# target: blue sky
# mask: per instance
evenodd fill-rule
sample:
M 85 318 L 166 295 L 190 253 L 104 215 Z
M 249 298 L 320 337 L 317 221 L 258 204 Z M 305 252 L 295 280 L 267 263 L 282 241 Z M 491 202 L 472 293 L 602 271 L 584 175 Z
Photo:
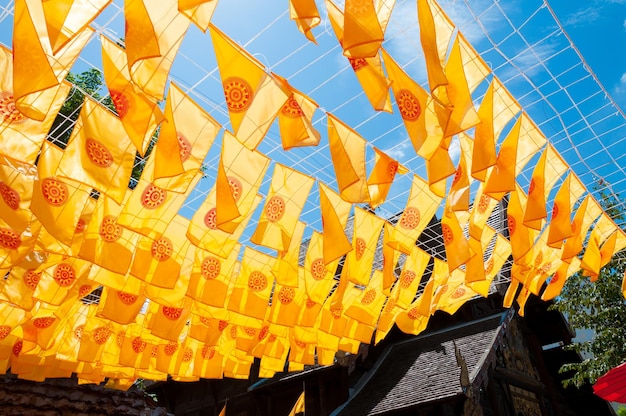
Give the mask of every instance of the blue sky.
M 622 149 L 625 132 L 624 119 L 606 99 L 565 38 L 540 0 L 513 1 L 473 0 L 441 0 L 442 7 L 520 102 L 585 183 L 590 184 L 602 177 L 620 191 L 626 191 L 626 158 Z M 323 136 L 320 147 L 282 151 L 276 125 L 258 149 L 274 159 L 311 175 L 336 189 L 326 137 L 327 125 L 324 112 L 329 111 L 357 130 L 369 142 L 368 157 L 373 160 L 372 145 L 384 150 L 416 173 L 425 176 L 423 160 L 415 155 L 394 104 L 394 114 L 378 113 L 372 110 L 339 46 L 326 17 L 323 2 L 317 1 L 324 22 L 313 31 L 320 45 L 309 43 L 289 18 L 287 1 L 220 0 L 214 16 L 213 23 L 253 54 L 269 69 L 288 79 L 293 86 L 308 94 L 321 105 L 313 120 Z M 555 0 L 550 3 L 565 28 L 605 88 L 624 109 L 626 102 L 626 0 L 596 0 L 591 2 Z M 228 128 L 228 118 L 209 35 L 191 26 L 173 66 L 171 79 L 189 91 L 189 95 Z M 425 70 L 419 38 L 415 0 L 397 0 L 386 35 L 385 47 L 415 80 L 426 86 Z M 97 29 L 111 38 L 124 36 L 121 1 L 116 0 L 95 22 Z M 408 196 L 410 177 L 405 175 L 394 182 L 391 199 L 378 212 L 383 218 L 403 209 Z M 101 67 L 99 42 L 96 36 L 88 45 L 73 70 L 80 71 L 90 66 Z M 189 217 L 213 183 L 215 173 L 209 169 L 208 178 L 201 181 L 181 213 Z M 320 230 L 316 185 L 304 211 L 304 219 L 315 229 Z M 12 15 L 0 13 L 0 41 L 10 46 Z M 219 141 L 215 142 L 206 162 L 209 167 L 215 167 L 219 153 Z M 271 166 L 266 175 L 261 192 L 268 190 L 272 170 Z M 477 105 L 487 85 L 486 81 L 477 90 L 475 97 Z M 531 171 L 529 167 L 520 178 L 520 183 L 527 183 Z M 458 159 L 459 145 L 454 142 L 450 152 Z M 3 0 L 0 6 L 9 11 L 13 3 Z

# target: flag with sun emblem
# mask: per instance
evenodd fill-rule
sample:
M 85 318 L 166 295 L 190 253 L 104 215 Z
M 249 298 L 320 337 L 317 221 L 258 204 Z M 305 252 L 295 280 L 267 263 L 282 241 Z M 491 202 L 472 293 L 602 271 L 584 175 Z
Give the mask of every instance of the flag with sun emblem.
M 385 220 L 370 212 L 355 206 L 353 220 L 353 227 L 352 250 L 346 254 L 346 258 L 344 262 L 344 270 L 350 282 L 359 285 L 367 285 L 370 279 L 376 248 L 380 239 L 381 233 Z
M 313 122 L 312 118 L 316 109 L 320 106 L 309 97 L 291 86 L 286 79 L 274 74 L 274 77 L 283 84 L 284 88 L 289 91 L 291 95 L 281 109 L 278 115 L 279 128 L 283 149 L 288 150 L 296 147 L 317 146 L 320 141 L 320 134 L 313 126 Z
M 547 243 L 549 247 L 557 248 L 563 245 L 564 240 L 573 235 L 572 222 L 572 210 L 577 201 L 581 198 L 585 191 L 584 187 L 578 178 L 571 172 L 570 172 L 561 185 L 554 199 L 549 227 L 549 231 Z
M 267 310 L 267 306 L 274 284 L 271 269 L 275 259 L 268 255 L 246 247 L 244 251 L 240 270 L 227 306 L 228 310 L 234 312 L 250 317 L 259 319 L 263 319 Z
M 314 0 L 290 0 L 289 3 L 290 19 L 294 21 L 299 31 L 305 35 L 307 39 L 316 44 L 317 43 L 313 34 L 312 29 L 320 24 L 321 20 L 320 15 Z

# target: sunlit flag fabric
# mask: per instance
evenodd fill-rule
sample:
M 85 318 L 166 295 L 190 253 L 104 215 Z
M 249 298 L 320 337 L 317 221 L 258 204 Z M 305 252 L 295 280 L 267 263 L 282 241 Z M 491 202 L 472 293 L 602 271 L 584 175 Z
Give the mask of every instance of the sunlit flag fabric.
M 561 263 L 557 271 L 549 279 L 547 286 L 542 294 L 541 299 L 547 301 L 553 299 L 559 295 L 566 282 L 567 279 L 580 270 L 581 260 L 574 256 L 569 263 L 565 262 Z
M 306 298 L 306 291 L 304 283 L 304 272 L 297 272 L 301 277 L 302 281 L 297 287 L 285 286 L 277 284 L 274 289 L 270 313 L 268 319 L 270 323 L 291 327 L 295 326 L 298 318 L 299 312 L 304 305 Z
M 263 211 L 261 213 L 256 230 L 250 239 L 253 243 L 274 249 L 278 251 L 286 251 L 289 247 L 298 220 L 314 182 L 313 178 L 276 162 L 270 186 Z
M 472 163 L 472 177 L 482 181 L 486 180 L 487 169 L 496 164 L 497 157 L 496 152 L 496 142 L 505 125 L 520 111 L 520 106 L 498 79 L 494 76 L 484 96 L 477 113 L 481 122 L 476 126 L 474 134 L 474 141 Z
M 370 197 L 370 207 L 375 208 L 384 203 L 390 190 L 392 184 L 395 178 L 396 174 L 404 174 L 408 173 L 408 169 L 401 165 L 394 159 L 379 149 L 374 148 L 375 154 L 375 159 L 374 166 L 367 180 L 368 190 Z
M 547 218 L 546 200 L 553 186 L 567 170 L 568 166 L 551 144 L 548 144 L 545 149 L 535 167 L 528 189 L 528 200 L 525 209 L 523 221 L 525 225 L 538 230 L 542 229 L 543 219 Z
M 526 227 L 523 223 L 524 206 L 526 205 L 527 197 L 526 193 L 522 190 L 520 186 L 516 184 L 516 190 L 510 194 L 510 198 L 507 210 L 507 219 L 508 223 L 509 239 L 511 243 L 512 254 L 514 262 L 518 264 L 528 264 L 529 260 L 525 258 L 527 254 L 532 254 L 532 246 L 538 234 L 536 230 Z
M 141 310 L 145 302 L 146 298 L 143 288 L 143 282 L 137 279 L 127 279 L 133 283 L 124 288 L 125 291 L 117 290 L 106 287 L 103 288 L 101 297 L 98 306 L 98 315 L 102 317 L 124 325 L 132 323 L 136 321 L 137 316 Z
M 57 176 L 75 180 L 94 188 L 121 204 L 127 189 L 135 157 L 131 144 L 119 119 L 104 107 L 86 97 L 76 125 L 71 134 L 69 142 L 57 169 Z
M 606 213 L 602 213 L 594 225 L 590 235 L 582 258 L 581 267 L 584 271 L 585 275 L 590 276 L 592 281 L 595 281 L 599 275 L 601 269 L 608 261 L 612 256 L 615 248 L 620 249 L 620 247 L 616 247 L 616 240 L 618 233 L 624 235 L 623 231 L 616 225 Z M 609 246 L 601 246 L 605 253 L 603 257 L 600 246 L 604 243 Z
M 284 90 L 282 85 L 268 74 L 260 62 L 211 24 L 209 29 L 212 39 L 233 131 L 238 140 L 250 149 L 255 149 L 264 137 L 271 124 L 289 97 L 289 92 Z
M 126 26 L 124 42 L 127 56 L 130 76 L 134 84 L 140 87 L 143 92 L 157 100 L 162 100 L 170 69 L 190 23 L 189 19 L 178 12 L 178 0 L 165 0 L 157 2 L 138 0 L 125 0 L 124 5 L 124 13 Z
M 583 200 L 577 209 L 572 222 L 572 227 L 573 235 L 566 240 L 563 250 L 562 257 L 563 261 L 567 262 L 575 256 L 579 254 L 583 248 L 583 241 L 586 239 L 589 228 L 594 221 L 601 215 L 602 211 L 600 206 L 589 193 Z
M 289 5 L 290 19 L 294 21 L 299 31 L 305 35 L 307 39 L 316 44 L 317 43 L 313 34 L 312 29 L 320 24 L 321 20 L 320 15 L 314 0 L 290 0 Z
M 305 222 L 298 221 L 296 225 L 288 248 L 284 251 L 278 251 L 276 261 L 272 268 L 272 272 L 278 284 L 293 287 L 300 286 L 299 280 L 300 268 L 299 264 L 301 249 L 301 245 L 306 226 Z
M 424 272 L 432 257 L 415 245 L 407 257 L 397 282 L 390 297 L 394 299 L 395 304 L 400 308 L 407 309 L 414 299 L 420 285 Z
M 484 270 L 485 280 L 472 282 L 467 282 L 467 285 L 475 291 L 485 297 L 487 297 L 493 280 L 504 264 L 509 258 L 511 251 L 510 242 L 501 234 L 496 232 L 488 226 L 489 232 L 484 234 L 496 234 L 495 244 L 490 256 L 484 263 Z
M 282 83 L 284 88 L 289 91 L 291 95 L 283 106 L 278 114 L 279 124 L 279 128 L 283 149 L 288 150 L 296 147 L 317 146 L 320 141 L 320 134 L 313 126 L 312 118 L 315 110 L 320 106 L 308 96 L 292 87 L 284 78 L 274 74 L 275 79 Z
M 352 245 L 345 234 L 345 228 L 352 206 L 349 202 L 342 200 L 340 196 L 322 183 L 318 182 L 319 187 L 320 203 L 324 241 L 323 248 L 323 262 L 327 265 L 352 250 Z
M 307 302 L 310 300 L 314 303 L 323 304 L 328 296 L 331 288 L 334 283 L 334 278 L 339 258 L 326 264 L 323 255 L 324 237 L 319 233 L 314 231 L 310 239 L 304 264 L 305 272 L 305 284 L 308 297 Z M 311 308 L 315 305 L 311 304 Z
M 77 300 L 91 291 L 93 284 L 87 277 L 93 263 L 73 257 L 64 258 L 60 255 L 52 255 L 48 257 L 47 262 L 51 266 L 42 270 L 39 282 L 33 294 L 34 298 L 51 305 L 60 305 L 70 299 Z M 87 288 L 82 288 L 84 284 Z
M 246 247 L 244 251 L 240 270 L 227 306 L 228 310 L 250 317 L 260 319 L 264 318 L 273 285 L 273 277 L 271 270 L 274 258 L 268 255 Z
M 112 102 L 127 134 L 138 152 L 143 155 L 147 148 L 151 138 L 158 125 L 163 121 L 163 115 L 155 100 L 149 97 L 132 84 L 128 68 L 128 63 L 125 51 L 105 36 L 101 36 L 103 68 L 104 78 L 109 91 Z
M 472 161 L 469 159 L 471 151 L 466 151 L 466 147 L 462 145 L 465 143 L 471 146 L 471 141 L 465 134 L 461 134 L 461 152 L 458 165 L 450 187 L 446 201 L 446 211 L 469 211 L 470 195 L 470 184 L 469 171 Z
M 577 201 L 581 198 L 585 191 L 584 187 L 578 178 L 571 172 L 570 172 L 561 185 L 554 199 L 549 226 L 549 231 L 547 243 L 550 247 L 558 248 L 563 245 L 564 240 L 573 235 L 572 222 L 572 214 L 573 208 Z
M 222 258 L 200 248 L 195 248 L 194 262 L 188 289 L 188 296 L 203 304 L 220 308 L 224 307 L 227 297 L 229 288 L 234 280 L 237 260 L 240 250 L 240 245 L 236 244 L 227 258 Z
M 346 0 L 344 14 L 344 34 L 343 41 L 344 55 L 353 58 L 363 58 L 372 57 L 376 55 L 382 43 L 384 36 L 384 31 L 379 21 L 374 1 L 370 2 L 362 2 L 358 0 Z M 395 0 L 389 1 L 378 1 L 377 3 L 382 3 L 384 8 L 392 8 Z M 390 9 L 389 12 L 384 14 L 390 14 Z
M 40 121 L 44 120 L 50 111 L 50 107 L 58 93 L 57 87 L 63 80 L 81 51 L 93 33 L 93 29 L 85 28 L 57 53 L 53 53 L 49 40 L 42 3 L 34 0 L 17 0 L 15 4 L 15 16 L 13 30 L 13 85 L 12 89 L 15 99 L 16 108 L 27 117 Z
M 218 0 L 178 0 L 178 8 L 179 12 L 188 17 L 198 28 L 204 32 L 208 31 L 209 24 L 218 2 Z
M 417 335 L 425 330 L 431 315 L 431 304 L 435 282 L 433 276 L 425 286 L 421 295 L 410 305 L 408 307 L 406 311 L 401 311 L 396 317 L 396 324 L 400 330 L 406 333 Z
M 16 231 L 21 232 L 28 227 L 32 217 L 32 213 L 29 208 L 31 202 L 34 182 L 38 175 L 36 166 L 31 165 L 13 160 L 0 154 L 0 219 L 4 220 L 8 225 Z
M 376 248 L 380 239 L 382 228 L 385 222 L 384 220 L 362 208 L 355 207 L 353 218 L 353 228 L 352 251 L 348 252 L 344 264 L 344 270 L 347 274 L 349 281 L 358 285 L 367 285 L 370 279 Z
M 447 262 L 451 273 L 470 259 L 473 254 L 468 241 L 463 235 L 463 231 L 456 213 L 452 211 L 450 212 L 445 212 L 441 220 L 442 234 L 446 255 Z
M 270 159 L 258 152 L 248 149 L 234 138 L 227 130 L 222 141 L 222 151 L 217 173 L 216 188 L 215 224 L 218 229 L 227 232 L 232 233 L 253 210 L 255 198 L 269 164 Z
M 64 82 L 58 85 L 55 95 L 50 96 L 44 95 L 39 96 L 38 100 L 44 100 L 48 113 L 42 122 L 28 118 L 17 109 L 13 92 L 13 57 L 10 50 L 0 45 L 0 153 L 15 159 L 29 163 L 34 163 L 39 151 L 56 116 L 71 88 L 69 84 Z
M 408 201 L 406 206 L 394 228 L 391 238 L 388 243 L 392 247 L 406 254 L 409 254 L 417 239 L 422 232 L 429 223 L 441 203 L 441 198 L 431 192 L 426 182 L 418 176 L 414 175 Z
M 196 175 L 200 173 L 203 162 L 219 131 L 220 125 L 205 111 L 185 94 L 175 83 L 171 83 L 169 88 L 165 112 L 165 121 L 161 126 L 158 139 L 154 153 L 154 171 L 152 177 L 152 181 L 161 188 L 175 192 L 185 193 Z
M 181 332 L 186 325 L 191 309 L 191 300 L 187 298 L 177 307 L 161 305 L 155 302 L 150 302 L 146 318 L 148 322 L 147 326 L 150 330 L 151 334 L 162 339 L 172 341 L 178 341 Z
M 341 197 L 344 201 L 355 203 L 370 202 L 370 198 L 367 185 L 365 157 L 366 151 L 366 140 L 355 131 L 332 114 L 328 113 L 328 137 L 330 148 L 330 152 Z

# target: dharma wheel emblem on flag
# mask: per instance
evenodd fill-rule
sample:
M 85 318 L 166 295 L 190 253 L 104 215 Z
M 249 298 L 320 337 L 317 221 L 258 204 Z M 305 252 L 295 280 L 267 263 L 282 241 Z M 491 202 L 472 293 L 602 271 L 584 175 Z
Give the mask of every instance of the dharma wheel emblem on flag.
M 5 203 L 10 209 L 15 210 L 19 209 L 20 197 L 17 191 L 16 191 L 8 185 L 3 182 L 0 182 L 0 195 Z
M 240 180 L 235 177 L 231 176 L 228 176 L 228 181 L 231 192 L 232 195 L 235 201 L 239 200 L 242 194 L 242 185 Z
M 9 334 L 11 330 L 11 327 L 6 325 L 2 325 L 1 327 L 0 325 L 0 341 L 6 338 Z
M 75 281 L 76 275 L 74 269 L 71 265 L 64 263 L 60 263 L 55 269 L 53 279 L 57 282 L 59 286 L 63 287 L 67 287 L 71 285 Z
M 152 243 L 151 251 L 152 257 L 159 261 L 163 261 L 169 259 L 173 251 L 173 246 L 170 240 L 166 237 L 161 237 Z
M 140 338 L 142 337 L 136 336 L 131 342 L 131 344 L 132 348 L 135 353 L 140 353 L 144 351 L 146 347 L 147 343 Z
M 274 222 L 278 221 L 283 217 L 285 210 L 285 202 L 280 196 L 276 195 L 271 197 L 266 206 L 265 211 L 267 217 L 269 221 Z
M 356 239 L 356 259 L 359 260 L 361 259 L 366 249 L 366 243 L 364 239 L 360 237 Z
M 278 295 L 279 301 L 283 304 L 290 304 L 293 300 L 295 297 L 295 291 L 293 288 L 289 287 L 282 287 Z
M 298 102 L 294 99 L 292 94 L 290 97 L 282 108 L 281 113 L 289 117 L 295 118 L 303 116 L 304 114 Z
M 150 183 L 145 189 L 142 195 L 141 200 L 142 206 L 148 209 L 155 209 L 162 205 L 165 201 L 167 196 L 167 191 Z
M 442 224 L 442 234 L 444 242 L 447 245 L 453 242 L 454 238 L 454 234 L 451 228 L 446 224 Z
M 99 233 L 103 240 L 107 242 L 114 242 L 120 238 L 122 231 L 121 227 L 116 221 L 115 217 L 111 216 L 105 216 L 101 224 L 100 228 Z
M 397 98 L 397 104 L 399 108 L 402 118 L 407 121 L 414 121 L 418 119 L 421 114 L 421 107 L 419 101 L 415 95 L 411 92 L 405 89 L 399 91 Z
M 128 114 L 130 107 L 130 103 L 128 97 L 122 93 L 114 90 L 110 90 L 110 96 L 115 108 L 118 115 L 121 120 Z
M 66 185 L 61 182 L 51 178 L 44 178 L 41 183 L 41 187 L 42 193 L 44 197 L 48 203 L 54 206 L 58 206 L 62 205 L 66 202 L 69 193 Z
M 216 216 L 216 208 L 212 208 L 205 214 L 204 219 L 204 223 L 206 227 L 214 231 L 217 227 Z
M 414 207 L 407 207 L 404 212 L 400 221 L 400 225 L 406 229 L 415 229 L 419 223 L 420 219 L 420 213 L 418 209 Z
M 410 310 L 409 310 L 407 315 L 409 318 L 414 320 L 419 318 L 422 316 L 419 312 L 418 308 L 416 307 L 415 307 Z
M 39 329 L 44 329 L 49 327 L 53 324 L 56 319 L 55 317 L 41 317 L 39 318 L 35 318 L 33 321 L 33 326 L 34 326 Z
M 367 61 L 363 58 L 348 58 L 350 64 L 355 72 L 367 66 Z
M 26 271 L 23 277 L 23 281 L 27 288 L 31 290 L 35 290 L 38 284 L 41 277 L 41 272 L 35 272 L 34 269 L 28 269 L 30 270 Z
M 27 118 L 19 112 L 15 106 L 14 98 L 12 94 L 8 92 L 2 91 L 0 94 L 0 116 L 2 116 L 3 122 L 9 123 L 22 123 Z
M 230 77 L 223 81 L 223 85 L 226 103 L 230 111 L 235 112 L 242 112 L 246 110 L 251 103 L 253 96 L 253 91 L 250 85 L 244 79 L 237 77 Z
M 400 287 L 404 289 L 408 288 L 416 277 L 416 273 L 410 270 L 404 270 L 401 272 L 400 281 Z
M 316 280 L 321 280 L 325 277 L 326 273 L 326 269 L 322 258 L 317 258 L 319 259 L 314 260 L 311 265 L 311 271 L 312 277 Z
M 20 246 L 21 242 L 20 235 L 15 232 L 11 229 L 7 228 L 0 228 L 0 247 L 10 249 L 16 249 Z
M 216 257 L 210 256 L 204 259 L 201 265 L 201 275 L 206 279 L 214 279 L 218 277 L 220 273 L 221 269 L 221 263 Z
M 361 303 L 365 305 L 369 305 L 369 304 L 373 303 L 376 297 L 376 291 L 373 289 L 369 289 L 363 296 L 361 300 Z
M 163 306 L 162 308 L 162 312 L 165 317 L 169 319 L 174 321 L 179 319 L 181 317 L 183 309 L 174 307 Z
M 139 296 L 125 292 L 120 291 L 116 293 L 121 302 L 126 305 L 131 305 L 135 303 Z
M 256 291 L 260 291 L 264 290 L 267 286 L 267 279 L 264 274 L 258 271 L 253 271 L 250 275 L 248 281 L 248 286 L 251 290 Z
M 106 168 L 113 164 L 113 157 L 110 151 L 103 144 L 92 138 L 87 138 L 85 145 L 86 152 L 88 157 L 93 164 L 99 167 Z
M 483 214 L 485 213 L 488 207 L 491 198 L 487 195 L 483 194 L 480 198 L 478 205 L 478 213 Z
M 188 139 L 183 135 L 181 133 L 177 132 L 177 139 L 179 147 L 179 152 L 181 161 L 184 162 L 188 159 L 191 153 L 192 146 Z
M 105 344 L 112 332 L 110 328 L 104 327 L 98 327 L 100 328 L 96 328 L 93 334 L 93 337 L 96 344 L 100 345 Z

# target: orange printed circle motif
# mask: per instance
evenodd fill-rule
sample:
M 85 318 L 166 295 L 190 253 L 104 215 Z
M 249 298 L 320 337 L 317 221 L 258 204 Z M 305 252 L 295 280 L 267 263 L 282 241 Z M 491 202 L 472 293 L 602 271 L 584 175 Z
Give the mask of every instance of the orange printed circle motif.
M 237 77 L 229 77 L 223 81 L 223 87 L 226 101 L 229 111 L 236 112 L 242 112 L 246 110 L 251 103 L 253 96 L 253 90 L 248 82 L 241 78 Z
M 99 167 L 107 168 L 113 164 L 113 157 L 110 151 L 103 144 L 96 140 L 92 138 L 87 138 L 85 145 L 86 154 L 92 163 Z
M 348 58 L 350 64 L 352 68 L 355 72 L 367 66 L 367 61 L 363 58 L 350 58 L 352 57 Z
M 210 319 L 207 317 L 203 316 L 199 316 L 199 319 L 201 323 L 207 326 L 211 325 L 210 324 Z
M 108 215 L 104 217 L 100 227 L 99 233 L 102 238 L 105 242 L 114 242 L 118 240 L 121 236 L 122 230 L 121 226 L 116 222 L 116 217 Z
M 76 234 L 81 233 L 85 230 L 86 224 L 86 222 L 82 217 L 78 219 L 75 229 L 75 232 Z
M 528 193 L 528 195 L 532 194 L 535 189 L 536 186 L 534 178 L 532 178 L 529 184 Z
M 121 302 L 126 305 L 130 305 L 134 304 L 137 300 L 138 296 L 133 294 L 121 291 L 117 291 L 117 295 Z
M 466 292 L 465 288 L 461 287 L 459 287 L 452 293 L 451 298 L 456 299 L 457 299 L 463 296 Z
M 21 240 L 20 235 L 15 232 L 9 228 L 0 228 L 0 247 L 8 249 L 17 249 L 21 244 Z
M 446 224 L 442 224 L 442 234 L 444 242 L 444 244 L 448 245 L 454 241 L 454 234 L 451 228 Z
M 203 346 L 202 350 L 201 351 L 202 358 L 209 360 L 211 360 L 215 355 L 215 347 L 211 346 Z
M 201 265 L 201 275 L 206 279 L 214 279 L 218 277 L 220 273 L 221 269 L 221 264 L 220 260 L 213 256 L 209 256 L 204 259 Z
M 178 348 L 178 344 L 175 342 L 170 342 L 164 346 L 164 352 L 166 356 L 171 356 L 176 352 Z
M 144 190 L 141 197 L 141 202 L 142 206 L 148 209 L 155 209 L 161 206 L 165 201 L 167 197 L 167 191 L 150 183 Z
M 445 285 L 440 286 L 439 291 L 442 295 L 444 293 L 448 290 L 448 286 L 447 284 L 443 284 Z
M 249 327 L 244 327 L 244 332 L 248 335 L 252 337 L 256 336 L 256 329 Z
M 229 323 L 228 322 L 224 320 L 220 320 L 218 324 L 218 329 L 219 331 L 223 331 L 227 326 L 228 328 Z
M 285 210 L 285 203 L 282 197 L 277 195 L 273 195 L 268 201 L 265 208 L 265 212 L 266 216 L 269 221 L 274 222 L 279 221 L 283 217 Z
M 121 349 L 124 341 L 125 339 L 125 335 L 126 335 L 125 331 L 119 331 L 116 335 L 116 346 Z
M 131 345 L 134 352 L 136 353 L 140 353 L 144 351 L 147 345 L 147 343 L 140 338 L 142 337 L 137 336 L 131 341 Z
M 330 310 L 331 314 L 335 320 L 341 318 L 342 314 L 342 309 L 340 308 L 338 309 L 332 309 Z
M 306 348 L 306 346 L 307 344 L 301 341 L 297 340 L 296 339 L 295 343 L 297 347 L 302 348 Z
M 416 228 L 419 223 L 420 219 L 420 213 L 418 209 L 414 207 L 407 207 L 404 212 L 400 220 L 400 224 L 403 228 L 411 230 Z
M 551 277 L 549 284 L 553 284 L 558 282 L 560 278 L 558 271 Z
M 98 327 L 100 328 L 96 328 L 93 334 L 93 337 L 96 344 L 100 345 L 105 344 L 112 332 L 110 328 L 104 327 Z
M 457 184 L 461 178 L 462 172 L 461 165 L 459 165 L 455 172 L 455 174 L 453 178 L 452 185 L 453 186 Z
M 376 297 L 376 291 L 373 289 L 369 289 L 363 296 L 361 300 L 361 303 L 365 305 L 369 305 L 369 304 L 373 303 Z
M 395 176 L 398 170 L 398 162 L 394 161 L 392 161 L 388 166 L 389 179 L 392 180 Z
M 270 336 L 268 338 L 268 342 L 272 342 L 276 341 L 277 337 L 275 334 L 270 334 Z
M 19 340 L 13 345 L 12 350 L 12 354 L 17 357 L 20 353 L 22 349 L 23 344 L 22 340 Z
M 39 318 L 35 318 L 33 321 L 33 326 L 34 326 L 39 329 L 44 329 L 49 327 L 55 322 L 56 318 L 54 317 L 41 317 Z
M 269 333 L 269 328 L 268 326 L 263 326 L 259 332 L 258 339 L 260 341 L 261 341 L 266 338 Z
M 237 337 L 237 327 L 236 325 L 232 325 L 230 329 L 230 334 L 231 338 L 236 339 Z
M 554 219 L 558 216 L 559 212 L 559 207 L 557 203 L 555 202 L 552 209 L 552 219 Z
M 6 338 L 9 334 L 12 328 L 11 327 L 6 325 L 2 325 L 1 327 L 0 325 L 0 341 Z
M 355 249 L 356 259 L 359 260 L 361 259 L 366 249 L 366 243 L 364 239 L 360 237 L 359 236 L 356 240 L 355 245 L 356 245 Z
M 127 96 L 120 92 L 115 90 L 110 90 L 110 96 L 115 108 L 118 115 L 121 120 L 128 114 L 130 107 L 130 102 Z
M 551 262 L 548 262 L 542 266 L 540 270 L 544 273 L 548 273 L 552 267 L 552 266 Z
M 31 270 L 26 271 L 23 277 L 24 284 L 31 290 L 35 290 L 39 281 L 41 277 L 41 272 L 35 272 L 34 269 L 29 269 Z
M 85 325 L 81 325 L 77 327 L 76 327 L 73 332 L 74 336 L 79 340 L 81 340 L 84 330 Z
M 539 268 L 543 262 L 543 252 L 539 252 L 536 258 L 535 257 L 534 266 L 537 268 Z
M 348 2 L 346 12 L 348 12 L 352 13 L 356 15 L 362 15 L 366 13 L 369 9 L 367 3 L 372 3 L 371 1 L 367 0 L 358 0 L 356 1 Z
M 151 248 L 151 253 L 152 257 L 159 261 L 164 261 L 168 259 L 171 255 L 173 251 L 173 246 L 171 241 L 166 237 L 161 237 L 158 239 L 153 241 Z
M 286 116 L 293 118 L 297 118 L 303 116 L 304 114 L 298 102 L 294 99 L 292 94 L 290 97 L 282 108 L 281 112 Z
M 416 273 L 410 270 L 403 270 L 401 273 L 400 277 L 400 281 L 399 283 L 401 288 L 405 289 L 409 287 L 416 277 Z
M 81 298 L 82 298 L 88 295 L 92 292 L 93 289 L 91 285 L 82 285 L 79 289 L 78 293 L 78 297 Z
M 204 223 L 206 227 L 212 230 L 216 229 L 217 228 L 216 215 L 216 208 L 212 208 L 205 214 L 204 219 Z
M 507 217 L 508 227 L 510 235 L 514 235 L 515 234 L 516 226 L 516 221 L 514 217 L 510 216 Z
M 401 89 L 398 93 L 396 97 L 397 104 L 399 108 L 402 118 L 407 121 L 414 121 L 418 119 L 421 114 L 421 107 L 419 101 L 415 95 L 411 92 L 405 89 Z
M 396 300 L 395 299 L 389 298 L 385 306 L 384 311 L 387 313 L 391 313 L 396 304 Z
M 411 319 L 415 320 L 421 317 L 422 316 L 419 312 L 418 308 L 416 306 L 408 311 L 407 316 Z
M 242 194 L 242 190 L 243 188 L 240 180 L 235 177 L 231 176 L 227 177 L 230 190 L 234 200 L 237 202 L 240 198 Z
M 151 350 L 151 357 L 157 357 L 158 353 L 158 346 L 156 345 L 154 345 Z
M 16 191 L 8 185 L 3 182 L 0 182 L 0 195 L 5 203 L 10 209 L 15 210 L 19 208 L 20 201 L 20 197 L 17 191 Z
M 184 162 L 189 158 L 191 154 L 192 146 L 188 139 L 183 135 L 179 132 L 177 132 L 177 139 L 179 147 L 179 153 L 181 161 Z
M 317 258 L 319 259 L 314 260 L 311 265 L 311 273 L 313 278 L 318 281 L 322 280 L 326 275 L 327 271 L 325 267 L 324 262 L 322 258 Z
M 279 301 L 283 304 L 288 304 L 290 303 L 294 300 L 295 296 L 295 291 L 293 288 L 283 286 L 280 290 L 278 294 Z
M 164 316 L 170 320 L 174 321 L 179 319 L 181 317 L 183 309 L 174 307 L 162 306 L 162 312 Z
M 482 194 L 479 201 L 478 206 L 478 211 L 480 214 L 484 214 L 487 210 L 491 199 L 488 195 L 484 194 Z
M 192 348 L 186 346 L 183 352 L 182 361 L 184 362 L 188 362 L 192 360 L 193 356 L 193 352 Z
M 493 257 L 490 257 L 487 261 L 485 267 L 485 274 L 489 274 L 493 271 L 494 265 L 494 261 Z
M 54 179 L 50 178 L 44 178 L 41 182 L 41 189 L 43 196 L 50 205 L 56 206 L 60 206 L 64 204 L 68 199 L 69 193 L 67 186 L 63 183 Z
M 264 274 L 258 271 L 253 271 L 250 275 L 248 279 L 248 286 L 250 290 L 256 291 L 260 291 L 264 290 L 267 286 L 267 279 Z
M 70 265 L 66 263 L 61 263 L 56 266 L 53 276 L 53 278 L 57 283 L 60 287 L 66 287 L 70 286 L 74 282 L 76 278 L 76 274 L 74 268 Z
M 310 308 L 314 307 L 317 303 L 311 299 L 309 298 L 307 298 L 306 303 L 305 302 L 306 307 L 310 309 Z
M 3 122 L 12 123 L 21 123 L 27 119 L 23 114 L 22 115 L 16 107 L 14 97 L 11 93 L 4 91 L 0 92 L 0 115 L 2 118 Z

